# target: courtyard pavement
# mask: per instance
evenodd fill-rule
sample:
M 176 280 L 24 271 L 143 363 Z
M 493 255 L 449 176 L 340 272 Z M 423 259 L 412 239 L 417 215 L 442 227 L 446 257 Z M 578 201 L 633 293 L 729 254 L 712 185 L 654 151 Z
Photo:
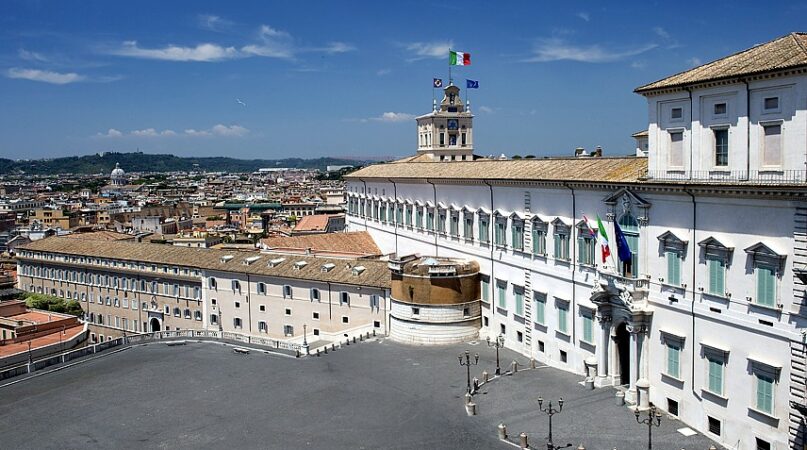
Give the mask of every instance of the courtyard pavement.
M 495 368 L 495 352 L 484 344 L 443 347 L 410 347 L 379 339 L 353 344 L 320 357 L 297 359 L 265 353 L 235 354 L 232 348 L 213 343 L 194 343 L 170 347 L 161 342 L 136 347 L 0 388 L 0 447 L 17 449 L 130 448 L 411 449 L 505 449 L 514 447 L 497 439 L 496 426 L 503 421 L 512 436 L 528 432 L 532 448 L 543 448 L 548 419 L 537 411 L 536 397 L 542 395 L 548 400 L 564 396 L 564 411 L 553 419 L 556 444 L 585 444 L 587 449 L 645 449 L 647 428 L 638 425 L 629 410 L 615 405 L 611 388 L 588 391 L 578 384 L 578 376 L 548 368 L 520 372 L 487 383 L 475 397 L 480 414 L 469 418 L 464 411 L 465 371 L 455 356 L 466 348 L 480 354 L 479 366 L 473 367 L 472 376 Z M 654 449 L 707 449 L 711 442 L 702 436 L 685 437 L 674 430 L 685 425 L 664 417 L 661 429 L 654 429 Z M 517 358 L 513 352 L 502 351 L 503 362 Z

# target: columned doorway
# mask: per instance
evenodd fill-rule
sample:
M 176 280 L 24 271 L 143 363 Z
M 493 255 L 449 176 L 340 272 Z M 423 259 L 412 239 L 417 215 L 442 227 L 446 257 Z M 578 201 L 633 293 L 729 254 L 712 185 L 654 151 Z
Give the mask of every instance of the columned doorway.
M 157 332 L 161 331 L 161 327 L 159 319 L 152 317 L 149 322 L 149 327 L 151 332 Z

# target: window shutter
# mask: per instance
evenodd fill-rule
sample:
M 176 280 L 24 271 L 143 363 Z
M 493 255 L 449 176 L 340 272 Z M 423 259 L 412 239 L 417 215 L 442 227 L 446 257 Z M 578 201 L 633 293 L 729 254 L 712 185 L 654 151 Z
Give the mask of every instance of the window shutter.
M 773 399 L 773 394 L 772 390 L 773 386 L 773 380 L 765 375 L 757 374 L 757 395 L 756 408 L 764 412 L 772 413 Z

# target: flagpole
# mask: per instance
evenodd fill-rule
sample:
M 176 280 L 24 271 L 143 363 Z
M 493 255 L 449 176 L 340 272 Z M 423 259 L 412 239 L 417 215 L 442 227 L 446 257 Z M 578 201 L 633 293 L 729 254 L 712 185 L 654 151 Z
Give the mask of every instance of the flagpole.
M 449 82 L 449 86 L 452 82 L 451 69 L 451 50 L 449 47 L 449 57 L 448 66 Z

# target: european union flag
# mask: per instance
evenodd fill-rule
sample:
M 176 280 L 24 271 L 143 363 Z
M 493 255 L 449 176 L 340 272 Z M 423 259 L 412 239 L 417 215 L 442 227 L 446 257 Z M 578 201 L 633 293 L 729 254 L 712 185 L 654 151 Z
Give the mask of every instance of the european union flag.
M 616 237 L 617 250 L 618 254 L 620 260 L 624 262 L 631 262 L 632 258 L 632 253 L 625 236 L 622 230 L 619 226 L 617 222 L 614 222 Z
M 469 80 L 471 79 L 466 79 L 466 88 L 469 89 L 478 89 L 479 87 L 479 81 Z

